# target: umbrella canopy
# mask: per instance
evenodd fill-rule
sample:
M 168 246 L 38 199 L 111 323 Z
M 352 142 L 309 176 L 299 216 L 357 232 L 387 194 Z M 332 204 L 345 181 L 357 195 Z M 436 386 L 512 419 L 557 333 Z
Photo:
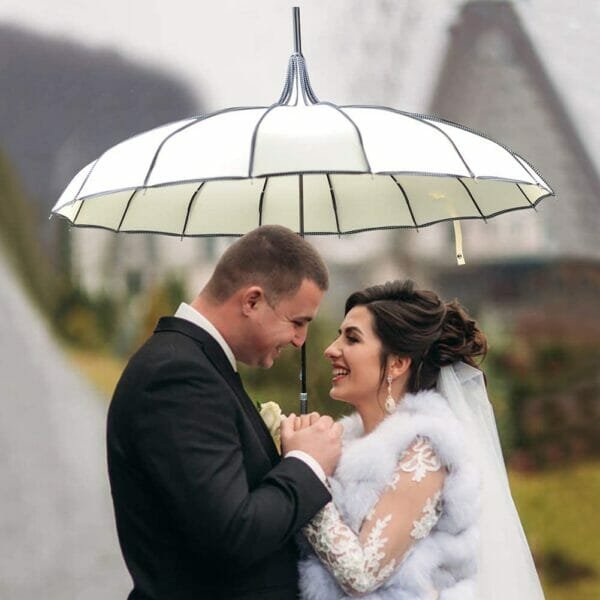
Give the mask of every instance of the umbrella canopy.
M 277 223 L 307 234 L 343 234 L 382 228 L 422 227 L 450 219 L 489 218 L 507 211 L 532 207 L 553 191 L 523 158 L 487 138 L 440 119 L 372 106 L 338 106 L 324 102 L 294 104 L 279 103 L 269 107 L 235 108 L 162 126 L 118 144 L 80 171 L 67 188 L 52 211 L 78 226 L 94 226 L 122 232 L 157 232 L 180 236 L 241 235 L 261 224 Z M 298 202 L 303 184 L 304 224 L 301 220 Z
M 294 8 L 295 51 L 290 58 L 286 82 L 279 101 L 268 107 L 238 107 L 161 126 L 112 147 L 76 175 L 51 211 L 76 226 L 99 227 L 122 232 L 148 232 L 184 236 L 239 236 L 262 224 L 277 223 L 303 234 L 344 234 L 376 229 L 424 227 L 443 220 L 486 219 L 508 211 L 534 207 L 543 198 L 553 194 L 551 188 L 522 157 L 486 137 L 443 119 L 376 106 L 340 106 L 318 100 L 312 89 L 301 50 L 299 8 Z
M 486 219 L 508 211 L 534 207 L 543 198 L 554 192 L 522 157 L 486 137 L 443 119 L 376 106 L 340 106 L 319 100 L 312 89 L 301 50 L 299 8 L 294 8 L 295 51 L 290 58 L 286 82 L 279 101 L 268 107 L 236 107 L 168 124 L 126 140 L 111 148 L 76 174 L 51 211 L 76 226 L 103 228 L 119 232 L 156 233 L 180 236 L 239 236 L 262 224 L 281 224 L 301 234 L 344 234 L 376 229 L 417 228 L 448 220 L 455 221 L 457 262 L 463 263 L 459 219 Z M 305 401 L 305 367 L 303 359 L 303 395 Z

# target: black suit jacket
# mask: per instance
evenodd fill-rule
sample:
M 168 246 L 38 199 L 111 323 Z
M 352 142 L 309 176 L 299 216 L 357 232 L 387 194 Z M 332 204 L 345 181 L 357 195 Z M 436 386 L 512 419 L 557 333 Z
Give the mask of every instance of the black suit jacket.
M 297 553 L 293 536 L 331 497 L 310 468 L 295 458 L 281 460 L 268 431 L 218 343 L 206 331 L 182 319 L 166 317 L 160 320 L 154 334 L 129 362 L 117 386 L 108 413 L 107 436 L 108 466 L 120 545 L 134 584 L 129 600 L 269 599 L 284 600 L 297 597 Z

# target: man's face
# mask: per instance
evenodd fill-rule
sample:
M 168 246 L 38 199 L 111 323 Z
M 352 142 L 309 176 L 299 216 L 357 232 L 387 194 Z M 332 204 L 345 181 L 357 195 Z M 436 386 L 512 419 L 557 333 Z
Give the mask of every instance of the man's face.
M 290 343 L 299 349 L 305 341 L 309 322 L 316 316 L 319 305 L 324 294 L 313 281 L 305 279 L 298 290 L 294 295 L 282 298 L 274 307 L 270 306 L 263 294 L 246 314 L 250 319 L 244 352 L 238 359 L 251 366 L 270 368 L 282 349 Z

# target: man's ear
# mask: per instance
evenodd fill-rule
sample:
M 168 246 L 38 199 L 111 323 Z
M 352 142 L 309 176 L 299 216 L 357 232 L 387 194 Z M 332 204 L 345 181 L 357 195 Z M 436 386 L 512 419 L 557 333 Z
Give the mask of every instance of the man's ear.
M 409 373 L 409 370 L 412 362 L 411 358 L 406 356 L 400 357 L 401 356 L 392 355 L 388 360 L 388 367 L 387 371 L 389 375 L 391 375 L 393 379 L 400 377 Z
M 253 285 L 241 290 L 240 298 L 242 310 L 242 312 L 245 316 L 249 316 L 265 299 L 264 290 L 259 286 Z

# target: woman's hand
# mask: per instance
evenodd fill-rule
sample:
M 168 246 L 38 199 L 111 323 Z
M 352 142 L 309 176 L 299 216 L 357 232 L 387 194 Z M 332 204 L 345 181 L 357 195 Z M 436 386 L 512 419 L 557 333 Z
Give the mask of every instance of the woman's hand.
M 284 457 L 290 451 L 298 450 L 307 453 L 319 463 L 326 476 L 330 476 L 335 469 L 341 453 L 341 443 L 343 428 L 340 423 L 335 423 L 330 416 L 321 416 L 315 412 L 308 415 L 297 416 L 293 413 L 282 420 L 281 428 L 282 453 Z
M 309 427 L 314 424 L 319 420 L 320 416 L 318 412 L 311 412 L 313 413 L 296 416 L 293 412 L 288 418 L 292 423 L 293 427 L 293 431 L 298 431 Z

